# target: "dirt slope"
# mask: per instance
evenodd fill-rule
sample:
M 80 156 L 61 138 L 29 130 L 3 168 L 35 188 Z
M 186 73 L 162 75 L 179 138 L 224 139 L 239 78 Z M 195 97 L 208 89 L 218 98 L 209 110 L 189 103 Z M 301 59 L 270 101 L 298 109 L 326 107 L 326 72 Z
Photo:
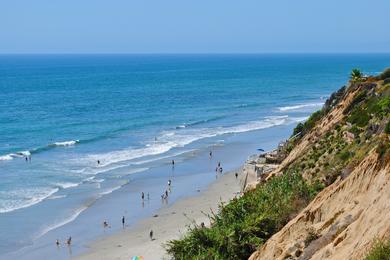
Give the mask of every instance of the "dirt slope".
M 382 238 L 390 233 L 390 163 L 381 164 L 375 151 L 371 151 L 369 155 L 353 171 L 346 179 L 337 181 L 322 191 L 308 207 L 291 221 L 279 232 L 270 239 L 256 252 L 252 255 L 250 259 L 340 259 L 362 259 L 375 238 Z

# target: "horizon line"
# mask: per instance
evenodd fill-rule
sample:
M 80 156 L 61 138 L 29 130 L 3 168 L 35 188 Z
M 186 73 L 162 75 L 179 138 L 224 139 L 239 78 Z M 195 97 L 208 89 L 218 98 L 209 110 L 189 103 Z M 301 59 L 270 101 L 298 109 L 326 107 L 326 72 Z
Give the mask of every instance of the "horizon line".
M 382 52 L 176 52 L 178 53 L 172 52 L 142 52 L 138 53 L 132 52 L 76 52 L 30 52 L 0 53 L 0 55 L 265 55 L 301 54 L 331 54 L 329 55 L 336 54 L 390 54 L 390 51 L 386 51 Z

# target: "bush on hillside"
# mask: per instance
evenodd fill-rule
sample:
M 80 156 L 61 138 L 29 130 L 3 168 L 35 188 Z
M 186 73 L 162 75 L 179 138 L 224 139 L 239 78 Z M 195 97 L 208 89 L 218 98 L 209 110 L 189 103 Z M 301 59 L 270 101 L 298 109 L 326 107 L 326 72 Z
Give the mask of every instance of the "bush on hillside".
M 323 186 L 319 183 L 310 184 L 306 183 L 300 174 L 290 173 L 285 173 L 256 188 L 255 190 L 247 192 L 240 198 L 232 200 L 229 204 L 220 206 L 219 212 L 211 217 L 211 227 L 207 228 L 196 226 L 190 227 L 189 232 L 182 238 L 178 240 L 170 240 L 166 246 L 167 252 L 175 259 L 247 259 L 256 249 L 260 245 L 280 229 L 292 218 L 294 214 L 307 205 Z
M 350 116 L 348 117 L 347 121 L 359 127 L 365 127 L 368 123 L 370 119 L 370 116 L 367 111 L 363 109 L 360 107 L 356 107 L 352 112 Z
M 390 260 L 390 239 L 388 239 L 384 241 L 376 241 L 368 254 L 365 258 L 365 260 Z
M 385 132 L 386 134 L 390 134 L 390 121 L 389 121 L 386 126 L 385 128 Z

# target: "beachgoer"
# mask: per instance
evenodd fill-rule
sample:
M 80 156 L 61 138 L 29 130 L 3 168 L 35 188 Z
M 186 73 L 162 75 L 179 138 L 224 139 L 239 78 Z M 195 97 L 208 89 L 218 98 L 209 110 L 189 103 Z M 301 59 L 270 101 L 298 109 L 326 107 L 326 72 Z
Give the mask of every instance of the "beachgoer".
M 144 192 L 142 192 L 141 195 L 142 200 L 144 200 Z
M 153 240 L 153 230 L 151 230 L 149 234 L 151 240 Z
M 25 159 L 27 163 L 28 161 L 28 157 L 26 155 Z
M 150 197 L 148 192 L 147 195 L 147 200 L 150 200 Z
M 108 222 L 106 221 L 103 222 L 103 226 L 104 228 L 108 227 Z
M 220 174 L 222 174 L 223 170 L 223 168 L 221 166 L 219 169 Z
M 238 177 L 238 173 L 236 171 L 235 176 L 236 180 Z
M 209 157 L 212 158 L 212 151 L 209 152 Z
M 171 186 L 171 180 L 169 178 L 168 182 L 168 186 Z
M 205 228 L 205 226 L 204 222 L 201 222 L 201 228 Z
M 176 165 L 175 164 L 175 161 L 173 159 L 172 161 L 172 166 Z
M 220 168 L 216 167 L 215 172 L 217 173 L 219 169 Z
M 97 164 L 99 165 L 100 164 L 100 160 L 97 160 Z
M 220 161 L 219 163 L 218 161 L 218 167 L 222 166 L 221 165 Z
M 168 198 L 168 191 L 166 189 L 165 194 L 165 198 Z
M 125 226 L 125 217 L 123 215 L 122 220 L 122 225 L 124 229 Z
M 57 238 L 56 240 L 56 245 L 59 246 L 60 244 L 59 240 Z
M 70 236 L 67 240 L 67 245 L 70 246 L 71 245 L 72 237 Z

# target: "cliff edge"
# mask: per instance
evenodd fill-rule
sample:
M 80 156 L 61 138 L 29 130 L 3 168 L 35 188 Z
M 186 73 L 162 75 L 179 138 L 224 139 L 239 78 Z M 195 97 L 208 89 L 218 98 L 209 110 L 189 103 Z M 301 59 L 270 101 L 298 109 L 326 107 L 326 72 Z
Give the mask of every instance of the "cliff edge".
M 381 76 L 352 79 L 349 85 L 334 93 L 320 112 L 307 123 L 299 125 L 295 132 L 299 133 L 299 139 L 291 141 L 291 150 L 278 168 L 267 176 L 268 180 L 289 170 L 298 170 L 307 181 L 321 181 L 325 187 L 302 211 L 288 222 L 284 227 L 265 242 L 249 259 L 363 259 L 376 240 L 388 239 L 390 235 L 390 141 L 389 133 L 390 91 L 390 78 L 386 78 L 387 70 Z

